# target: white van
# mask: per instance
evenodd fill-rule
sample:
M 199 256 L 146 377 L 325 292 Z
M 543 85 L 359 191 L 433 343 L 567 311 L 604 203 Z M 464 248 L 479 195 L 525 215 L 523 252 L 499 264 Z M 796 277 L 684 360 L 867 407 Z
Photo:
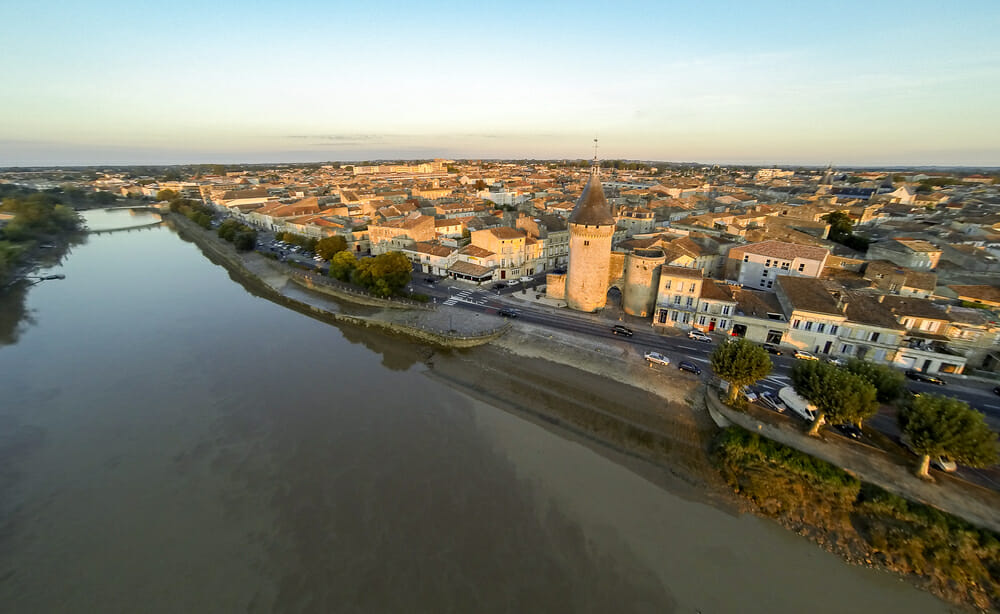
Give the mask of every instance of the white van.
M 810 422 L 815 421 L 816 417 L 816 410 L 815 406 L 796 393 L 793 387 L 787 386 L 782 388 L 778 392 L 778 396 L 785 404 L 789 409 L 801 417 Z

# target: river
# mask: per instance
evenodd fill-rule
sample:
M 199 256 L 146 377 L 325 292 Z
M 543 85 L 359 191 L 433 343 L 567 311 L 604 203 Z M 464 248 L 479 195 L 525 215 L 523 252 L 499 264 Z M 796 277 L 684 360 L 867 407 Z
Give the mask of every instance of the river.
M 166 226 L 140 230 L 90 236 L 45 272 L 67 275 L 0 298 L 0 602 L 6 612 L 704 612 L 947 612 L 943 603 L 884 572 L 854 567 L 767 520 L 727 512 L 655 483 L 579 442 L 428 378 L 424 348 L 356 329 L 332 326 L 255 297 Z M 111 211 L 88 213 L 90 227 L 118 227 L 114 215 L 143 225 L 144 216 Z

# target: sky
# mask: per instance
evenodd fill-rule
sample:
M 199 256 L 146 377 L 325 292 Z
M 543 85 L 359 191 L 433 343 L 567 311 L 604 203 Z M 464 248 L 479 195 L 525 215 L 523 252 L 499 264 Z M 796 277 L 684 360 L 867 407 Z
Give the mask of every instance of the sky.
M 1000 0 L 824 2 L 584 2 L 361 2 L 256 0 L 164 3 L 38 0 L 0 3 L 0 166 L 269 162 L 449 158 L 590 158 L 597 137 L 600 157 L 754 165 L 1000 165 Z

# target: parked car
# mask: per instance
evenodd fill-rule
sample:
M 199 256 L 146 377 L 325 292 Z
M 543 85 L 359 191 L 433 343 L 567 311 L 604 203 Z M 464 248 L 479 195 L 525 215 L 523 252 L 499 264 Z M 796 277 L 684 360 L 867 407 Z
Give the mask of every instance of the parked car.
M 515 280 L 511 279 L 513 280 L 508 280 L 506 283 L 507 286 L 516 286 L 519 282 L 516 280 Z
M 930 464 L 933 468 L 946 472 L 953 472 L 957 470 L 957 464 L 946 456 L 931 457 Z M 901 443 L 908 449 L 916 455 L 920 456 L 920 453 L 914 450 L 910 441 L 906 435 L 901 436 Z
M 794 352 L 794 356 L 796 359 L 817 361 L 820 359 L 814 355 L 809 352 L 801 350 L 797 350 Z
M 625 326 L 621 325 L 614 325 L 611 330 L 613 334 L 627 336 L 631 337 L 634 333 L 631 329 Z
M 768 391 L 765 391 L 760 394 L 759 402 L 766 407 L 782 414 L 787 408 L 784 402 L 774 394 Z
M 863 434 L 860 428 L 852 424 L 836 424 L 833 425 L 836 430 L 846 437 L 857 440 L 863 440 Z
M 438 280 L 434 277 L 430 276 L 424 277 L 424 281 L 429 284 L 433 284 L 437 283 Z
M 529 283 L 533 281 L 534 281 L 532 277 L 524 276 L 523 276 L 519 278 L 519 281 L 523 283 Z
M 662 365 L 667 366 L 671 363 L 668 358 L 662 354 L 654 351 L 647 351 L 644 355 L 645 359 L 651 363 L 659 364 Z
M 710 336 L 701 331 L 697 330 L 692 330 L 688 332 L 688 337 L 691 339 L 704 342 L 711 342 L 712 340 Z
M 833 365 L 839 367 L 846 367 L 848 363 L 847 359 L 839 357 L 828 358 L 828 362 Z
M 514 318 L 518 317 L 518 313 L 513 310 L 508 308 L 502 308 L 498 310 L 498 315 L 503 317 Z
M 767 351 L 772 354 L 782 356 L 782 352 L 777 345 L 770 343 L 764 343 L 762 347 Z
M 906 377 L 912 380 L 943 386 L 945 385 L 945 381 L 938 377 L 910 369 L 905 372 Z
M 743 386 L 740 391 L 742 395 L 746 398 L 748 402 L 752 403 L 757 401 L 759 397 L 758 393 L 752 387 L 748 386 Z
M 784 403 L 787 408 L 804 419 L 810 422 L 815 421 L 816 417 L 816 410 L 815 406 L 796 393 L 793 387 L 787 386 L 782 388 L 778 392 L 778 396 Z
M 506 284 L 502 283 L 497 283 L 492 286 L 493 290 L 500 290 L 506 287 Z
M 702 371 L 700 367 L 693 363 L 688 361 L 682 361 L 678 363 L 678 369 L 692 373 L 696 375 L 700 375 Z

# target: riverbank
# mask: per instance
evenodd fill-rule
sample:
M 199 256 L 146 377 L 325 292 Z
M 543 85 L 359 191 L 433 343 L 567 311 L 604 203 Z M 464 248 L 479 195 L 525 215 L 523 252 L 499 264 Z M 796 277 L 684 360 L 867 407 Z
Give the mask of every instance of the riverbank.
M 430 375 L 475 397 L 486 399 L 539 424 L 550 425 L 564 435 L 611 457 L 649 480 L 683 492 L 688 498 L 735 511 L 752 511 L 771 518 L 748 499 L 734 495 L 711 460 L 711 447 L 718 430 L 708 415 L 702 384 L 694 377 L 644 362 L 640 351 L 627 342 L 589 339 L 519 322 L 509 332 L 471 349 L 429 351 L 426 359 Z M 203 235 L 198 245 L 214 255 L 231 271 L 260 289 L 268 298 L 323 319 L 366 326 L 373 321 L 401 322 L 413 329 L 433 311 L 410 312 L 367 305 L 369 310 L 362 317 L 338 312 L 342 305 L 322 303 L 302 295 L 287 296 L 290 273 L 278 264 L 253 254 L 239 255 L 227 244 L 215 245 L 212 234 L 195 227 L 192 233 Z M 839 539 L 829 526 L 814 518 L 809 525 L 781 523 L 851 562 L 893 570 L 927 588 L 919 574 L 885 565 L 878 558 L 859 556 L 863 549 L 838 550 Z M 407 334 L 407 338 L 442 348 L 456 347 Z M 977 601 L 963 600 L 961 593 L 935 593 L 971 605 Z M 398 334 L 396 326 L 386 326 L 383 330 Z
M 444 348 L 467 348 L 486 344 L 504 335 L 509 329 L 509 324 L 494 318 L 469 317 L 463 313 L 445 308 L 430 310 L 418 305 L 413 305 L 406 309 L 400 309 L 398 304 L 372 296 L 354 296 L 347 292 L 338 292 L 333 284 L 327 284 L 318 276 L 282 265 L 255 252 L 239 252 L 230 244 L 217 237 L 213 231 L 204 229 L 182 215 L 166 214 L 167 223 L 183 238 L 196 244 L 242 282 L 254 287 L 256 291 L 270 299 L 302 312 L 315 314 L 322 319 L 376 329 L 416 341 Z M 341 306 L 321 299 L 318 293 L 376 309 L 348 312 Z M 291 291 L 291 287 L 307 288 L 304 292 Z

